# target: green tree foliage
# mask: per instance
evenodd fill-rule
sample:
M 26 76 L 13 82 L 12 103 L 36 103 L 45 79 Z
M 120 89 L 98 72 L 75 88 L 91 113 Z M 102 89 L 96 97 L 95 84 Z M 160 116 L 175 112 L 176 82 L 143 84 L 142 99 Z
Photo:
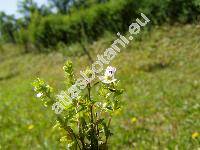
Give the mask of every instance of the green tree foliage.
M 132 1 L 121 1 L 116 2 L 111 2 L 102 4 L 94 5 L 93 7 L 75 12 L 71 15 L 51 15 L 46 17 L 42 17 L 40 20 L 36 18 L 37 22 L 36 24 L 33 18 L 32 22 L 31 20 L 29 31 L 32 36 L 33 42 L 34 44 L 39 41 L 39 45 L 40 44 L 45 47 L 49 47 L 56 46 L 60 42 L 68 44 L 75 42 L 81 42 L 83 38 L 87 37 L 89 42 L 95 40 L 102 35 L 105 30 L 113 32 L 122 31 L 127 31 L 128 26 L 137 16 L 134 11 L 138 9 L 136 3 Z M 82 33 L 84 29 L 84 34 Z
M 23 14 L 24 18 L 22 19 L 15 20 L 10 16 L 5 17 L 5 14 L 1 13 L 1 36 L 8 41 L 15 42 L 15 35 L 20 43 L 28 43 L 40 48 L 44 47 L 47 48 L 55 47 L 59 43 L 69 44 L 77 42 L 82 43 L 82 41 L 92 42 L 101 36 L 106 31 L 115 32 L 126 32 L 129 26 L 138 16 L 141 12 L 148 16 L 151 20 L 151 24 L 161 24 L 166 22 L 171 23 L 177 23 L 175 22 L 184 23 L 195 22 L 199 18 L 200 10 L 200 0 L 125 0 L 56 0 L 49 0 L 51 6 L 46 6 L 44 5 L 40 7 L 32 0 L 21 0 L 19 3 L 19 11 Z M 16 34 L 13 34 L 14 30 Z M 57 12 L 54 11 L 55 8 Z
M 161 24 L 165 22 L 176 23 L 176 22 L 185 23 L 191 22 L 195 21 L 197 17 L 200 13 L 200 1 L 198 0 L 189 0 L 191 1 L 185 0 L 142 0 L 141 6 L 141 11 L 150 16 L 154 24 Z
M 38 8 L 37 3 L 36 3 L 32 0 L 21 0 L 20 2 L 19 0 L 18 7 L 19 12 L 23 15 L 26 22 L 28 24 L 30 21 L 31 14 L 38 10 Z
M 51 7 L 56 9 L 58 13 L 63 14 L 68 14 L 72 12 L 70 11 L 76 10 L 82 8 L 87 8 L 94 5 L 95 4 L 100 3 L 104 3 L 108 1 L 109 0 L 48 0 L 50 3 Z
M 40 6 L 38 10 L 39 13 L 43 16 L 47 16 L 51 14 L 52 14 L 51 7 L 47 6 L 43 4 L 43 5 Z
M 24 18 L 23 18 L 25 23 L 28 25 L 30 22 L 32 14 L 35 14 L 33 13 L 37 12 L 41 14 L 39 15 L 46 16 L 51 14 L 51 8 L 49 6 L 45 6 L 43 3 L 43 5 L 39 7 L 36 2 L 33 1 L 35 0 L 21 0 L 20 2 L 19 0 L 18 7 L 18 11 L 22 14 Z
M 52 8 L 56 8 L 57 12 L 62 13 L 60 14 L 65 14 L 69 13 L 71 7 L 74 2 L 74 0 L 48 0 L 50 3 L 52 7 Z
M 7 15 L 3 12 L 0 12 L 0 30 L 1 40 L 5 42 L 10 42 L 14 43 L 16 42 L 15 38 L 14 33 L 17 29 L 16 23 L 17 25 L 17 20 L 15 19 L 13 15 Z

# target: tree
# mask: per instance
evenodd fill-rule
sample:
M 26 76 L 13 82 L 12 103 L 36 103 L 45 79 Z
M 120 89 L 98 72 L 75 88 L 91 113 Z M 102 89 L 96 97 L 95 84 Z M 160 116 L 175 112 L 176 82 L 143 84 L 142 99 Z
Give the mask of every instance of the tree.
M 57 8 L 55 9 L 59 12 L 57 13 L 66 14 L 70 12 L 70 9 L 74 2 L 74 0 L 48 0 L 50 3 L 52 7 L 53 8 Z
M 94 0 L 75 0 L 74 5 L 77 9 L 82 8 L 87 8 L 96 3 L 96 1 Z
M 59 12 L 57 13 L 66 14 L 70 13 L 73 8 L 78 9 L 83 8 L 87 8 L 93 5 L 93 4 L 100 3 L 104 3 L 110 0 L 48 0 L 50 3 L 52 8 L 57 8 L 55 9 Z
M 41 5 L 38 9 L 39 14 L 42 16 L 47 16 L 51 14 L 52 14 L 51 7 L 47 6 L 43 4 L 44 5 Z
M 78 8 L 87 8 L 95 4 L 100 3 L 104 3 L 110 1 L 108 0 L 75 0 L 74 3 L 75 7 Z
M 18 9 L 19 11 L 23 16 L 26 23 L 27 24 L 30 22 L 31 14 L 35 13 L 34 12 L 39 10 L 38 5 L 37 7 L 37 3 L 36 3 L 32 0 L 23 0 L 19 1 L 18 5 Z
M 104 3 L 110 1 L 108 0 L 96 0 L 97 3 Z
M 3 12 L 0 12 L 0 31 L 1 39 L 5 42 L 10 42 L 14 43 L 16 42 L 15 38 L 14 33 L 17 29 L 16 23 L 17 21 L 14 17 L 13 15 L 8 15 Z

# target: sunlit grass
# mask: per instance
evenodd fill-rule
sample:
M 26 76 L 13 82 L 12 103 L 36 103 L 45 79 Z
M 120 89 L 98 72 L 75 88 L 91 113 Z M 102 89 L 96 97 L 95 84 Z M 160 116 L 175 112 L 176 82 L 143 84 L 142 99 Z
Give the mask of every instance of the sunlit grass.
M 117 78 L 121 80 L 121 86 L 125 89 L 125 93 L 123 97 L 123 107 L 112 122 L 113 129 L 116 133 L 109 142 L 112 149 L 120 148 L 121 149 L 131 149 L 135 146 L 135 149 L 162 149 L 166 148 L 171 149 L 198 149 L 200 146 L 199 132 L 200 126 L 200 69 L 200 27 L 189 25 L 175 27 L 165 26 L 156 28 L 148 34 L 133 42 L 116 57 L 112 65 L 118 68 Z M 63 88 L 63 74 L 62 67 L 65 60 L 70 58 L 60 53 L 40 54 L 19 54 L 20 49 L 15 52 L 15 47 L 9 45 L 9 52 L 4 52 L 0 57 L 0 147 L 3 149 L 54 149 L 58 148 L 60 133 L 58 129 L 52 128 L 55 122 L 53 111 L 44 107 L 41 102 L 36 99 L 30 83 L 37 77 L 44 78 L 48 83 L 54 87 Z M 110 43 L 114 37 L 106 37 L 89 46 L 95 59 L 97 53 L 102 52 Z M 85 69 L 89 63 L 85 55 L 80 57 L 71 57 L 76 69 L 77 76 L 79 76 L 79 71 Z

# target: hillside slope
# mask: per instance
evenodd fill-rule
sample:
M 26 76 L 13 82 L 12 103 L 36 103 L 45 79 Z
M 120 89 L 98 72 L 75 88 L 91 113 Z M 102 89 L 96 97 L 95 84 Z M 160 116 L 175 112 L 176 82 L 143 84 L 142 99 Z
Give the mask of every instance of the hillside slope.
M 155 27 L 150 33 L 146 33 L 131 44 L 119 54 L 111 64 L 117 68 L 117 73 L 116 77 L 122 82 L 121 86 L 125 89 L 125 93 L 122 98 L 123 106 L 112 122 L 114 135 L 109 142 L 113 150 L 117 148 L 128 149 L 135 147 L 135 149 L 162 149 L 166 148 L 171 149 L 198 149 L 200 146 L 200 137 L 192 138 L 192 134 L 199 132 L 200 126 L 200 42 L 200 27 L 193 25 L 187 25 L 183 26 L 169 26 Z M 40 77 L 46 80 L 51 85 L 60 89 L 64 87 L 63 80 L 64 82 L 62 67 L 65 61 L 68 57 L 60 53 L 56 52 L 48 54 L 21 54 L 19 48 L 10 44 L 4 47 L 4 52 L 0 52 L 0 140 L 0 149 L 57 149 L 59 146 L 59 138 L 61 134 L 57 128 L 51 128 L 55 123 L 54 112 L 44 107 L 41 102 L 36 99 L 32 88 L 31 83 L 36 77 Z M 96 54 L 103 52 L 115 37 L 103 38 L 89 46 L 93 56 L 96 57 Z M 85 55 L 80 57 L 70 57 L 74 63 L 77 76 L 79 76 L 78 72 L 84 68 L 89 64 Z

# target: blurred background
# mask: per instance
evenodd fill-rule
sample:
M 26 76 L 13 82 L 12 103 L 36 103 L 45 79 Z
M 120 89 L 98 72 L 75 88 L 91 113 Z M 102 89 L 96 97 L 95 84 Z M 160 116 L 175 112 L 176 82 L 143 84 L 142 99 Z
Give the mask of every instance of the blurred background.
M 144 13 L 151 21 L 134 39 L 115 59 L 110 65 L 117 67 L 117 77 L 122 83 L 125 93 L 122 98 L 123 106 L 117 113 L 112 123 L 113 132 L 115 133 L 109 142 L 110 149 L 114 150 L 118 148 L 125 150 L 134 149 L 158 150 L 161 149 L 200 150 L 200 0 L 5 0 L 7 1 L 0 0 L 0 149 L 4 150 L 17 149 L 64 149 L 64 145 L 60 141 L 60 137 L 65 134 L 59 129 L 55 127 L 56 119 L 52 110 L 43 106 L 41 101 L 36 98 L 31 84 L 36 77 L 40 77 L 44 79 L 54 88 L 62 90 L 64 87 L 64 74 L 62 67 L 65 61 L 69 59 L 73 61 L 77 77 L 79 77 L 79 71 L 89 66 L 94 59 L 113 43 L 118 38 L 116 34 L 119 32 L 126 35 L 130 24 L 135 21 L 137 17 L 141 18 L 140 13 Z

